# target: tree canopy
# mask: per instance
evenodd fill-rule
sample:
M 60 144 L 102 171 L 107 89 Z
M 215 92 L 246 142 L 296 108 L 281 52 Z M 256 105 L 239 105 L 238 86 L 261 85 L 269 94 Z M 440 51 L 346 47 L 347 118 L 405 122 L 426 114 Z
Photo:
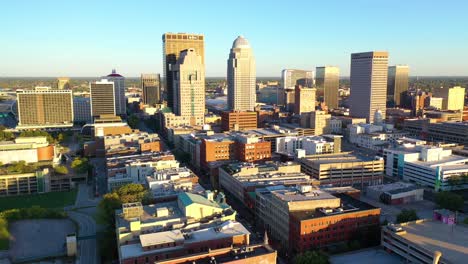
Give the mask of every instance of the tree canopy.
M 307 251 L 307 252 L 297 255 L 294 260 L 294 264 L 328 264 L 329 260 L 328 256 L 323 253 L 319 251 Z
M 74 159 L 71 164 L 71 168 L 72 168 L 78 173 L 83 173 L 87 172 L 90 167 L 90 166 L 89 162 L 87 158 L 80 158 L 78 157 Z
M 54 167 L 55 172 L 58 174 L 60 174 L 65 175 L 69 173 L 69 172 L 66 166 L 61 165 L 57 165 L 59 166 Z
M 440 207 L 454 211 L 458 211 L 462 209 L 464 202 L 463 197 L 460 195 L 450 192 L 441 192 L 436 194 L 436 202 Z
M 416 211 L 412 209 L 411 210 L 403 209 L 400 214 L 397 215 L 397 221 L 398 223 L 402 223 L 406 222 L 413 221 L 417 220 L 418 218 Z

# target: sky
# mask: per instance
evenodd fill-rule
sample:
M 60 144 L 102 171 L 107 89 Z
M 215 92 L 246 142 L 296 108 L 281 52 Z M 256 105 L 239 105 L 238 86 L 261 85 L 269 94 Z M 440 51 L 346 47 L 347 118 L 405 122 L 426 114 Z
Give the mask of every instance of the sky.
M 257 77 L 280 77 L 281 69 L 292 68 L 312 70 L 317 66 L 332 65 L 340 67 L 342 76 L 349 76 L 350 53 L 377 50 L 389 51 L 389 65 L 406 64 L 410 66 L 410 76 L 468 76 L 468 1 L 401 0 L 386 1 L 382 0 L 301 0 L 254 0 L 218 1 L 204 0 L 193 1 L 177 0 L 88 1 L 16 0 L 3 2 L 0 6 L 0 77 L 30 76 L 35 77 L 90 77 L 107 75 L 114 68 L 124 76 L 135 77 L 143 73 L 163 73 L 161 36 L 166 32 L 200 33 L 205 35 L 205 51 L 206 73 L 207 77 L 225 77 L 229 51 L 235 38 L 241 34 L 249 40 L 256 58 Z

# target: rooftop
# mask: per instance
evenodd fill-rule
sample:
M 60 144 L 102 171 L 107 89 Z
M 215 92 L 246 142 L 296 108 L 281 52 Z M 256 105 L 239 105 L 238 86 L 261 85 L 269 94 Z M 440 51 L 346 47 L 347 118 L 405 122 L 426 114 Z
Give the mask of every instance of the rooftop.
M 418 223 L 410 223 L 406 225 L 401 225 L 401 227 L 405 232 L 396 233 L 401 237 L 431 252 L 438 250 L 442 252 L 442 258 L 446 259 L 452 263 L 465 263 L 468 255 L 468 228 L 460 225 L 455 225 L 451 226 L 438 221 L 425 221 Z
M 417 189 L 421 189 L 415 185 L 410 183 L 400 182 L 396 182 L 394 183 L 386 184 L 371 186 L 366 187 L 375 191 L 387 192 L 391 194 L 402 193 L 400 192 L 405 192 Z

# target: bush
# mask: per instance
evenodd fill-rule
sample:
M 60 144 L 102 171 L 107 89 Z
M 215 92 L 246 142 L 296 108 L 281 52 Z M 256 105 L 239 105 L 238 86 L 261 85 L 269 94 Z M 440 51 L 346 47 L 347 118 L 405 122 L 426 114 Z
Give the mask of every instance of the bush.
M 57 165 L 59 166 L 54 167 L 55 172 L 58 174 L 65 175 L 69 173 L 69 172 L 66 166 L 61 165 Z
M 328 264 L 329 262 L 328 256 L 323 253 L 319 251 L 307 251 L 306 253 L 300 254 L 295 257 L 294 262 L 296 264 Z
M 417 214 L 415 210 L 409 210 L 403 209 L 401 213 L 397 215 L 397 223 L 402 223 L 406 222 L 413 221 L 417 220 L 418 218 Z

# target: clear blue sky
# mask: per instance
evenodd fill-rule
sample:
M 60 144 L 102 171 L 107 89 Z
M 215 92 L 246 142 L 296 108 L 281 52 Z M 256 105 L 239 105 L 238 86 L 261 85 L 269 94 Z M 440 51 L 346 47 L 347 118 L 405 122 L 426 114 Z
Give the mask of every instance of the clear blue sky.
M 99 76 L 109 73 L 113 67 L 120 73 L 127 77 L 138 76 L 143 72 L 162 72 L 162 50 L 161 35 L 166 32 L 201 33 L 205 35 L 206 72 L 208 76 L 224 77 L 226 73 L 226 62 L 232 42 L 241 33 L 251 42 L 256 58 L 258 76 L 279 76 L 282 68 L 314 69 L 318 65 L 338 65 L 344 77 L 349 75 L 350 53 L 374 50 L 387 50 L 390 54 L 390 64 L 408 64 L 411 68 L 411 75 L 468 75 L 468 1 L 395 0 L 391 1 L 367 0 L 358 1 L 346 0 L 299 1 L 295 0 L 268 1 L 250 0 L 187 1 L 183 0 L 149 1 L 84 1 L 15 0 L 2 2 L 0 10 L 0 77 L 11 76 Z

